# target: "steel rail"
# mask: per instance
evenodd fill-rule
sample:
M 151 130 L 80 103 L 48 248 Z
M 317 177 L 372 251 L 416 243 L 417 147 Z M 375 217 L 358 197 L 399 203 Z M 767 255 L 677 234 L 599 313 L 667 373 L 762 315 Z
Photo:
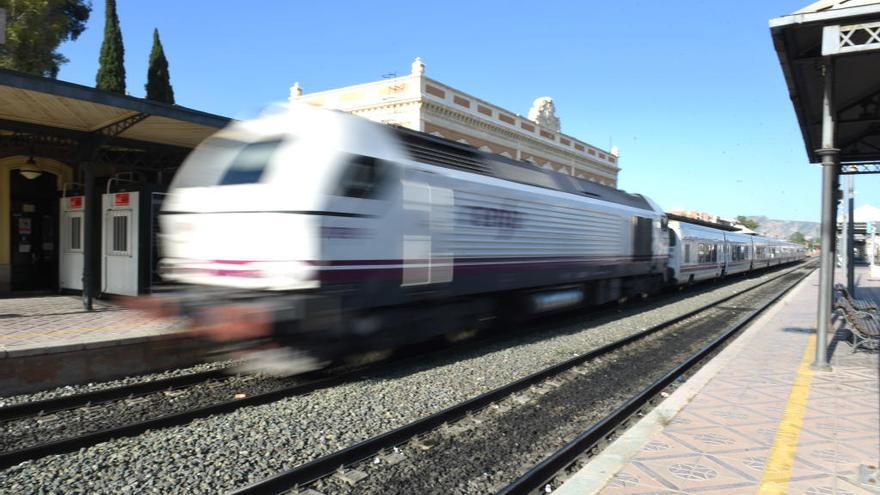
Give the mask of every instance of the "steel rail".
M 227 413 L 244 406 L 256 406 L 276 401 L 288 397 L 309 393 L 318 389 L 339 384 L 365 371 L 359 368 L 343 374 L 318 378 L 307 382 L 260 394 L 166 415 L 156 418 L 89 433 L 65 439 L 53 441 L 0 454 L 0 469 L 4 469 L 22 462 L 50 455 L 64 453 L 91 446 L 97 443 L 116 438 L 134 436 L 151 429 L 163 428 L 185 424 L 195 419 L 221 413 Z
M 0 470 L 19 463 L 55 454 L 60 454 L 73 451 L 116 438 L 135 436 L 149 430 L 182 425 L 196 419 L 216 414 L 229 413 L 241 407 L 262 405 L 286 398 L 309 393 L 319 389 L 332 387 L 360 377 L 383 366 L 413 362 L 423 359 L 423 352 L 415 355 L 392 358 L 386 361 L 357 366 L 338 373 L 338 369 L 321 370 L 300 375 L 306 382 L 243 398 L 226 401 L 133 423 L 118 426 L 76 436 L 0 453 Z M 453 353 L 466 342 L 432 352 L 442 355 L 446 353 Z
M 539 489 L 569 465 L 579 456 L 593 447 L 613 432 L 625 421 L 638 411 L 665 388 L 701 361 L 708 355 L 733 336 L 799 284 L 817 268 L 813 268 L 759 307 L 740 318 L 721 335 L 705 346 L 671 371 L 620 406 L 577 437 L 525 473 L 500 491 L 497 495 L 523 495 L 532 493 Z
M 230 376 L 222 370 L 210 370 L 127 385 L 81 393 L 0 407 L 0 422 L 56 412 L 83 406 L 125 399 L 136 396 L 144 395 L 190 385 L 213 379 L 220 379 Z
M 400 444 L 449 422 L 454 421 L 541 381 L 648 336 L 786 276 L 799 268 L 795 268 L 782 274 L 759 283 L 745 290 L 705 305 L 632 335 L 544 369 L 505 385 L 398 428 L 373 437 L 351 446 L 315 459 L 286 471 L 232 491 L 231 495 L 282 493 L 296 486 L 301 486 L 332 474 L 341 467 L 354 464 Z

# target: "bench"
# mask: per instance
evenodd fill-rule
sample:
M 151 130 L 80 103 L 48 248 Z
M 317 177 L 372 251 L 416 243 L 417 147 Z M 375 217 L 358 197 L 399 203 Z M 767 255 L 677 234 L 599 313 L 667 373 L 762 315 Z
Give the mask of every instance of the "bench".
M 874 311 L 863 311 L 855 308 L 850 299 L 842 295 L 835 300 L 835 308 L 843 313 L 844 317 L 848 323 L 852 334 L 852 352 L 854 353 L 860 348 L 874 350 L 880 349 L 880 316 Z
M 840 294 L 849 301 L 856 310 L 863 311 L 877 311 L 878 307 L 876 303 L 870 300 L 854 298 L 842 284 L 835 284 L 834 290 Z

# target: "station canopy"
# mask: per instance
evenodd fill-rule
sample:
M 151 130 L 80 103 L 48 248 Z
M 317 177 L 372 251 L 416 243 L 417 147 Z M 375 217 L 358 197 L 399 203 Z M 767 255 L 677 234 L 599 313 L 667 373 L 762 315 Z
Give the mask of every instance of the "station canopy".
M 823 66 L 829 57 L 833 58 L 833 112 L 836 122 L 836 148 L 840 149 L 840 162 L 844 164 L 871 162 L 870 170 L 879 170 L 875 162 L 880 161 L 880 48 L 880 0 L 820 0 L 794 13 L 771 20 L 770 24 L 773 41 L 781 64 L 803 137 L 809 159 L 813 163 L 820 162 L 820 156 L 816 152 L 822 145 Z M 827 34 L 823 47 L 823 31 Z
M 66 82 L 0 69 L 0 142 L 6 154 L 17 151 L 33 154 L 35 145 L 39 155 L 58 155 L 59 159 L 67 161 L 77 156 L 82 159 L 83 143 L 90 143 L 105 150 L 128 151 L 162 150 L 184 154 L 204 139 L 229 123 L 229 118 L 198 111 L 187 108 L 114 93 Z

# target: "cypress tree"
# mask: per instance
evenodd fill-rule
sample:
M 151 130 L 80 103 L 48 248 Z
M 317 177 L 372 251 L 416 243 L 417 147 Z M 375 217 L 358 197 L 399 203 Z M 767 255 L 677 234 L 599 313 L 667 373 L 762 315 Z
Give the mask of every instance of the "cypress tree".
M 125 94 L 124 49 L 119 21 L 116 10 L 116 0 L 106 0 L 104 35 L 99 62 L 99 68 L 96 78 L 96 87 L 100 89 Z
M 163 47 L 159 37 L 158 29 L 154 29 L 153 38 L 153 44 L 149 60 L 147 82 L 145 86 L 147 99 L 172 104 L 175 102 L 173 89 L 170 80 L 170 74 L 168 68 L 168 62 L 165 56 Z

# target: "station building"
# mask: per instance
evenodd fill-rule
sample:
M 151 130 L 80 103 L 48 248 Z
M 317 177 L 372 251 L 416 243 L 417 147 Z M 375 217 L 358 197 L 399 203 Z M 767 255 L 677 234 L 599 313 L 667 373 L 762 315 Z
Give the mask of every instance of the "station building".
M 147 289 L 156 276 L 155 214 L 174 172 L 193 147 L 229 122 L 229 118 L 0 68 L 0 295 L 38 293 L 62 289 L 81 290 L 87 277 L 90 294 L 134 295 Z
M 416 57 L 410 75 L 319 92 L 304 94 L 298 83 L 291 88 L 289 100 L 346 111 L 378 122 L 404 127 L 471 145 L 482 150 L 533 163 L 538 166 L 589 180 L 613 187 L 617 187 L 619 171 L 617 149 L 604 150 L 561 132 L 559 119 L 556 115 L 553 101 L 549 96 L 536 99 L 527 118 L 478 98 L 426 76 L 424 63 Z
M 0 68 L 0 295 L 17 295 L 67 289 L 84 292 L 90 308 L 91 296 L 147 293 L 158 279 L 157 213 L 168 184 L 184 158 L 201 141 L 231 121 L 225 117 Z M 424 76 L 424 64 L 417 58 L 408 76 L 304 95 L 298 85 L 291 89 L 291 99 L 319 106 L 344 110 L 386 124 L 407 127 L 610 186 L 617 186 L 617 150 L 605 151 L 561 132 L 552 98 L 538 98 L 527 118 Z

